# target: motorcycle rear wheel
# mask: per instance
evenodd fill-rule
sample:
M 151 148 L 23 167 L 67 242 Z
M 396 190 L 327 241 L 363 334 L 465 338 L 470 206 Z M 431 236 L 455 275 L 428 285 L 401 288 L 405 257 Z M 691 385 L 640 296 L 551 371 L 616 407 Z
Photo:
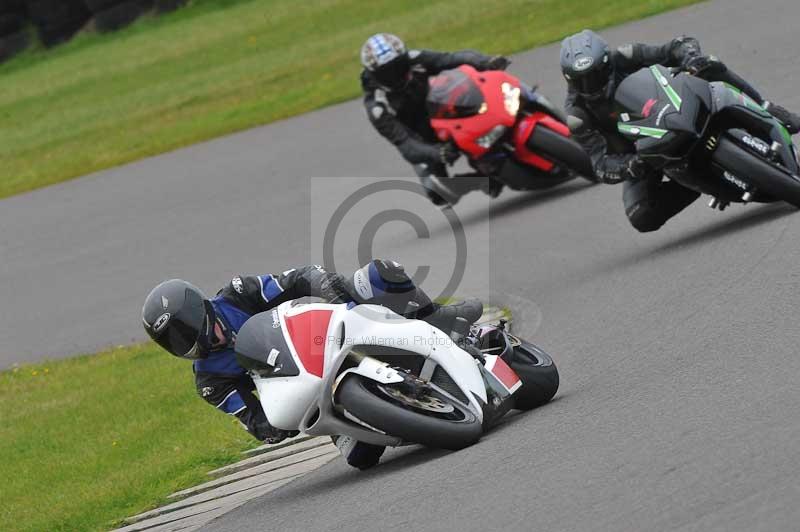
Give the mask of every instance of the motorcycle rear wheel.
M 551 357 L 535 345 L 523 341 L 520 345 L 514 348 L 513 360 L 510 365 L 523 382 L 522 387 L 514 393 L 514 407 L 521 410 L 529 410 L 542 405 L 550 401 L 557 391 L 559 386 L 559 376 L 558 371 Z
M 362 421 L 380 430 L 409 442 L 414 442 L 431 447 L 453 450 L 457 450 L 476 443 L 482 435 L 482 424 L 472 411 L 459 403 L 431 389 L 426 390 L 424 394 L 413 397 L 393 385 L 385 385 L 354 375 L 345 378 L 337 391 L 337 402 L 348 412 Z

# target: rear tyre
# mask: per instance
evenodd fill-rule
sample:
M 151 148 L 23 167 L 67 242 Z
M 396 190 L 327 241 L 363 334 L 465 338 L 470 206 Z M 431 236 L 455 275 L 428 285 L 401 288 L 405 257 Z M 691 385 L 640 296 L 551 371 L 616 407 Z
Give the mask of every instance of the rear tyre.
M 776 167 L 744 149 L 728 138 L 722 137 L 711 158 L 714 164 L 748 180 L 758 191 L 775 199 L 785 201 L 800 209 L 800 178 Z
M 348 412 L 362 421 L 389 434 L 410 442 L 419 443 L 430 447 L 457 450 L 476 443 L 482 435 L 482 423 L 470 409 L 433 390 L 429 389 L 413 398 L 394 385 L 384 385 L 353 374 L 345 378 L 337 391 L 337 402 Z
M 539 124 L 534 130 L 527 142 L 527 147 L 535 152 L 540 153 L 546 157 L 555 161 L 561 165 L 592 181 L 596 180 L 591 160 L 587 153 L 577 142 Z
M 513 359 L 510 365 L 523 382 L 522 386 L 514 395 L 515 408 L 522 410 L 528 410 L 542 405 L 550 401 L 557 391 L 559 384 L 559 376 L 558 371 L 551 357 L 535 345 L 523 341 L 520 345 L 515 347 Z

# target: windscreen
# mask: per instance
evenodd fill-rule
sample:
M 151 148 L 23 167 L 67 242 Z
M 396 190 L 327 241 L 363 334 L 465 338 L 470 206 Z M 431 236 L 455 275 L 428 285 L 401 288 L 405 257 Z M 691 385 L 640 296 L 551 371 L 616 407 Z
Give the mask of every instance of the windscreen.
M 259 370 L 262 377 L 277 376 L 294 376 L 299 375 L 299 371 L 294 361 L 285 339 L 284 333 L 277 310 L 268 311 L 257 314 L 248 319 L 239 331 L 235 344 L 237 363 L 247 370 Z
M 483 96 L 478 86 L 463 72 L 459 70 L 451 70 L 444 72 L 437 76 L 430 78 L 429 83 L 429 90 L 426 103 L 428 113 L 431 118 L 462 118 L 478 114 L 484 102 Z

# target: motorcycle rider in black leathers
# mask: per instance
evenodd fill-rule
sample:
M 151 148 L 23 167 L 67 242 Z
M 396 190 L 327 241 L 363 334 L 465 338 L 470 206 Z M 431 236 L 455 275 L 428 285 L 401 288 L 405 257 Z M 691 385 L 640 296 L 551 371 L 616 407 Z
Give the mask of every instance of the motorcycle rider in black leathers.
M 456 305 L 441 306 L 432 302 L 424 292 L 415 286 L 400 264 L 387 260 L 374 260 L 354 273 L 352 280 L 314 265 L 288 270 L 278 275 L 236 276 L 212 298 L 208 300 L 200 290 L 186 281 L 175 279 L 159 284 L 147 296 L 142 313 L 143 326 L 151 338 L 170 353 L 178 357 L 192 360 L 198 394 L 209 403 L 224 412 L 235 416 L 254 437 L 267 443 L 277 443 L 295 434 L 271 426 L 258 398 L 254 395 L 255 385 L 236 359 L 234 349 L 237 333 L 250 316 L 273 308 L 284 302 L 304 297 L 318 297 L 333 303 L 369 303 L 383 305 L 402 315 L 413 308 L 415 316 L 449 333 L 459 316 L 472 323 L 480 317 L 483 306 L 476 300 L 468 300 Z M 356 441 L 348 437 L 334 437 L 335 442 L 350 465 L 363 469 L 376 465 L 385 448 Z
M 800 117 L 779 106 L 765 100 L 753 87 L 714 56 L 703 55 L 698 40 L 690 37 L 677 38 L 663 45 L 629 44 L 612 51 L 605 40 L 593 31 L 585 30 L 563 40 L 561 47 L 561 67 L 569 88 L 565 106 L 566 113 L 583 121 L 574 131 L 574 137 L 591 156 L 597 180 L 612 184 L 624 182 L 623 199 L 626 214 L 633 226 L 640 232 L 654 231 L 698 198 L 699 193 L 684 187 L 676 182 L 663 179 L 661 173 L 649 167 L 635 152 L 635 145 L 617 131 L 618 118 L 614 109 L 614 95 L 617 87 L 626 77 L 642 68 L 658 64 L 670 67 L 679 67 L 707 81 L 723 81 L 736 87 L 763 106 L 793 134 L 800 130 Z
M 361 50 L 362 73 L 361 81 L 368 118 L 378 132 L 398 148 L 401 154 L 414 168 L 431 200 L 438 205 L 455 204 L 461 196 L 472 190 L 481 189 L 493 197 L 499 194 L 501 186 L 493 180 L 448 177 L 447 166 L 459 157 L 459 152 L 451 143 L 440 143 L 430 125 L 425 103 L 428 90 L 428 78 L 446 70 L 469 64 L 478 70 L 504 70 L 511 62 L 503 56 L 488 56 L 469 50 L 446 53 L 427 50 L 408 50 L 402 40 L 393 34 L 379 33 L 368 38 Z

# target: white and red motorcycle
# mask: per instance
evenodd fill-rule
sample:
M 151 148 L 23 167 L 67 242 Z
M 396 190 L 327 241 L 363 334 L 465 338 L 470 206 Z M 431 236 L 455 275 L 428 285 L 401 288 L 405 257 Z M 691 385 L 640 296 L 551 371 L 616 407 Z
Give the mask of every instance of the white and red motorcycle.
M 293 306 L 291 302 L 250 318 L 237 334 L 236 348 L 238 361 L 251 375 L 271 425 L 284 430 L 297 430 L 310 435 L 346 435 L 360 441 L 387 447 L 416 443 L 438 448 L 459 449 L 475 443 L 489 427 L 512 408 L 529 409 L 550 401 L 558 389 L 559 376 L 551 358 L 540 349 L 509 334 L 504 325 L 467 328 L 449 336 L 424 321 L 405 318 L 381 306 L 362 305 L 351 308 L 344 304 L 304 304 Z

